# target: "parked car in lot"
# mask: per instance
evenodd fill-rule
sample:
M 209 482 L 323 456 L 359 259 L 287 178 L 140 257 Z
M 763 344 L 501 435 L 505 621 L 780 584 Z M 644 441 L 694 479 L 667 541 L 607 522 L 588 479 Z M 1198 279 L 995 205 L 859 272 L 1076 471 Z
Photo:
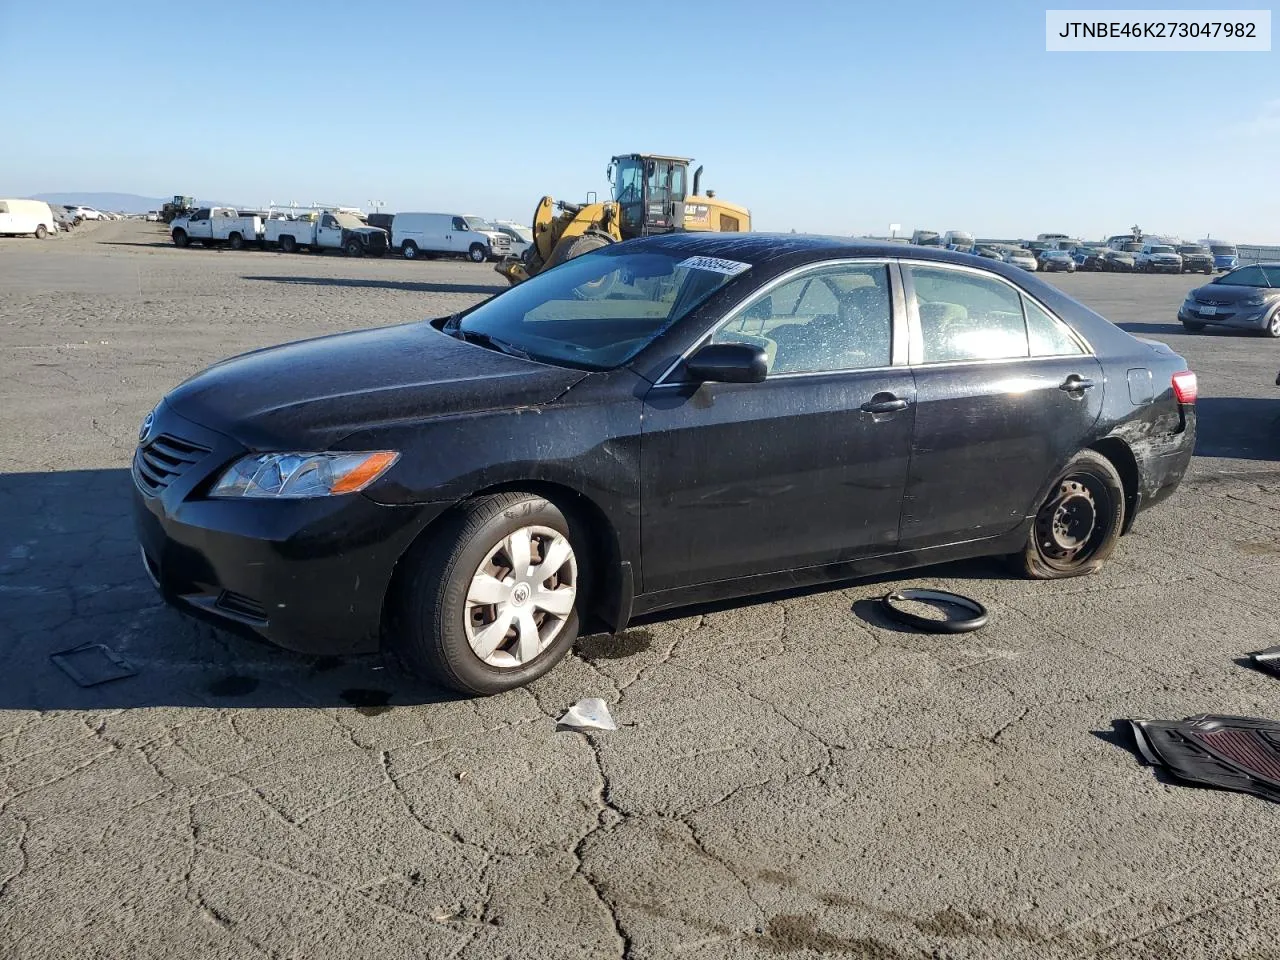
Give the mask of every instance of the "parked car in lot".
M 263 240 L 265 244 L 278 247 L 282 252 L 293 253 L 303 249 L 321 253 L 327 250 L 340 250 L 349 256 L 385 256 L 389 250 L 388 237 L 385 230 L 368 224 L 350 210 L 322 209 L 296 219 L 268 219 L 263 226 Z
M 1136 271 L 1135 255 L 1130 252 L 1115 250 L 1104 251 L 1102 262 L 1102 272 L 1112 272 L 1131 273 Z
M 29 235 L 42 240 L 59 230 L 58 223 L 53 211 L 47 202 L 16 198 L 0 199 L 0 236 Z
M 1038 268 L 1038 260 L 1031 250 L 1020 248 L 1008 250 L 1003 257 L 1004 262 L 1021 268 L 1025 270 L 1035 272 Z
M 494 222 L 495 227 L 509 238 L 510 246 L 510 255 L 520 259 L 533 245 L 533 234 L 529 227 L 510 221 L 499 220 Z
M 406 212 L 396 213 L 391 238 L 391 246 L 407 259 L 414 259 L 420 256 L 464 256 L 474 262 L 481 263 L 488 259 L 502 260 L 510 253 L 510 238 L 483 219 L 478 216 L 437 213 Z
M 1214 257 L 1215 269 L 1220 272 L 1235 269 L 1239 264 L 1238 252 L 1235 245 L 1222 241 L 1207 238 L 1198 242 L 1209 247 Z
M 1280 338 L 1280 263 L 1265 263 L 1241 267 L 1220 276 L 1189 293 L 1178 312 L 1178 318 L 1187 330 L 1197 333 L 1207 325 L 1222 326 L 1259 332 L 1273 338 Z
M 1050 579 L 1099 571 L 1137 514 L 1172 494 L 1188 467 L 1195 442 L 1196 377 L 1168 346 L 1132 336 L 1045 282 L 1009 266 L 936 249 L 793 235 L 676 233 L 610 245 L 561 264 L 451 317 L 336 334 L 260 350 L 215 364 L 171 390 L 144 420 L 132 464 L 136 527 L 144 565 L 165 598 L 181 609 L 296 650 L 335 653 L 390 649 L 415 671 L 471 694 L 491 694 L 530 682 L 560 661 L 589 617 L 620 632 L 636 614 L 978 555 L 1010 555 L 1025 576 Z
M 1000 248 L 992 245 L 984 244 L 977 244 L 972 252 L 977 256 L 989 259 L 1003 260 L 1004 254 Z
M 67 204 L 66 207 L 78 220 L 83 221 L 98 220 L 102 219 L 102 214 L 94 208 L 81 205 L 75 205 Z
M 153 210 L 146 213 L 144 218 L 146 222 L 159 222 L 161 218 L 159 212 Z
M 1075 272 L 1076 264 L 1069 251 L 1064 249 L 1049 249 L 1041 252 L 1038 263 L 1039 269 L 1046 272 Z
M 1140 272 L 1161 272 L 1180 273 L 1182 268 L 1182 258 L 1171 245 L 1156 243 L 1144 243 L 1135 258 L 1136 269 Z
M 1201 272 L 1207 274 L 1213 274 L 1215 270 L 1215 263 L 1214 256 L 1210 248 L 1199 244 L 1182 244 L 1175 249 L 1182 259 L 1181 272 Z
M 1071 250 L 1071 255 L 1076 265 L 1077 270 L 1088 272 L 1099 272 L 1103 270 L 1106 252 L 1106 248 L 1099 246 L 1077 246 Z
M 247 245 L 261 243 L 264 235 L 264 223 L 257 214 L 243 215 L 232 207 L 204 207 L 175 218 L 169 225 L 171 238 L 176 246 L 186 247 L 193 241 L 200 241 L 205 247 L 227 244 L 233 249 L 241 249 Z

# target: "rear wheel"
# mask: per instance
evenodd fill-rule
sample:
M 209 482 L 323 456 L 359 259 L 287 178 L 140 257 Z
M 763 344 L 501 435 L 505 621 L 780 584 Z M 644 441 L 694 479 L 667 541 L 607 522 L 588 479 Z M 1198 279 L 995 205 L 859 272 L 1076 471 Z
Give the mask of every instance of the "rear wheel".
M 489 695 L 524 685 L 549 671 L 568 651 L 577 635 L 580 609 L 586 609 L 591 579 L 585 528 L 546 499 L 531 493 L 512 492 L 478 498 L 464 505 L 455 516 L 433 531 L 405 557 L 389 613 L 387 644 L 411 672 L 469 694 Z
M 483 263 L 489 254 L 483 244 L 475 243 L 470 246 L 468 252 L 468 256 L 471 261 L 475 263 Z
M 1195 333 L 1203 330 L 1207 326 L 1203 323 L 1188 321 L 1182 321 L 1184 328 L 1189 332 Z
M 46 228 L 43 224 L 38 224 L 34 232 L 35 239 L 43 240 L 47 238 L 48 232 Z
M 1073 458 L 1060 475 L 1037 512 L 1020 561 L 1024 574 L 1033 579 L 1058 579 L 1096 573 L 1114 550 L 1124 522 L 1125 499 L 1123 484 L 1113 464 L 1106 458 L 1092 450 L 1083 450 Z
M 296 251 L 297 248 L 295 238 L 287 235 L 280 238 L 280 247 L 283 252 L 288 253 L 292 253 Z
M 412 260 L 418 256 L 418 249 L 416 244 L 412 241 L 404 241 L 401 248 L 401 255 L 406 259 Z
M 172 232 L 172 238 L 175 245 L 179 247 L 187 247 L 190 241 L 186 232 L 179 227 Z
M 237 232 L 233 232 L 229 237 L 229 241 L 230 245 L 233 250 L 241 250 L 245 245 L 244 240 L 241 234 Z

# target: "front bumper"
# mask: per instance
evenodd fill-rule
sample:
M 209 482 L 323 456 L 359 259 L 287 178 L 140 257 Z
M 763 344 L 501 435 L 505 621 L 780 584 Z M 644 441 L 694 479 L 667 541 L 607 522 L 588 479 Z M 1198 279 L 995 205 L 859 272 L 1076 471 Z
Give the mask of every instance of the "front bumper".
M 1182 267 L 1184 272 L 1207 272 L 1213 270 L 1213 263 L 1207 259 L 1202 260 L 1192 260 L 1190 261 L 1184 260 Z
M 1207 314 L 1203 311 L 1209 309 L 1208 305 L 1199 305 L 1192 307 L 1184 303 L 1178 312 L 1178 319 L 1183 322 L 1196 323 L 1252 330 L 1261 330 L 1266 328 L 1271 308 L 1268 304 L 1258 307 L 1213 306 L 1213 313 Z
M 308 654 L 367 653 L 378 648 L 384 601 L 396 563 L 427 523 L 445 509 L 446 504 L 385 506 L 359 494 L 300 500 L 217 500 L 204 497 L 203 493 L 221 470 L 246 450 L 230 439 L 185 420 L 162 404 L 155 417 L 155 435 L 181 439 L 185 447 L 168 446 L 169 451 L 199 448 L 188 456 L 195 458 L 158 487 L 141 447 L 134 455 L 133 510 L 136 533 L 147 572 L 166 601 L 177 608 L 237 632 L 253 634 L 279 646 Z
M 1154 272 L 1180 273 L 1182 269 L 1182 265 L 1180 261 L 1175 262 L 1171 261 L 1147 261 L 1140 265 L 1142 269 L 1148 270 Z

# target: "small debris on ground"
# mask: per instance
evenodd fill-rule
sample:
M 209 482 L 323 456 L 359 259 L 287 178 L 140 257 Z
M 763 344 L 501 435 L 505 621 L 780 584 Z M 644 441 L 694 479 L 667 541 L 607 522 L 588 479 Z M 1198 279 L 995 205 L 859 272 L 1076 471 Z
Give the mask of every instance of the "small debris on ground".
M 616 731 L 617 727 L 611 716 L 607 705 L 602 698 L 583 698 L 568 709 L 559 722 L 563 725 L 582 728 L 593 728 Z
M 86 643 L 50 655 L 51 661 L 81 687 L 88 687 L 137 675 L 138 671 L 122 657 L 105 645 L 97 643 Z

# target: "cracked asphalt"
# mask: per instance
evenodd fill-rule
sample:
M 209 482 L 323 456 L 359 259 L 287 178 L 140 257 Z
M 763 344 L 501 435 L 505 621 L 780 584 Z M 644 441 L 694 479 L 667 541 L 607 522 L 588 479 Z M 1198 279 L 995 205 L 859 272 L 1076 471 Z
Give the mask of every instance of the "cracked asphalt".
M 223 634 L 161 606 L 139 564 L 128 514 L 128 462 L 139 420 L 164 391 L 219 357 L 293 338 L 450 312 L 502 288 L 488 266 L 171 248 L 156 224 L 104 223 L 49 241 L 0 241 L 0 952 L 3 958 L 629 957 L 1102 958 L 1280 958 L 1280 840 L 1273 807 L 1258 798 L 1167 783 L 1137 760 L 1117 720 L 1217 712 L 1280 718 L 1280 681 L 1235 662 L 1245 653 L 1279 643 L 1280 343 L 1234 333 L 1185 334 L 1172 318 L 1183 293 L 1203 278 L 1073 275 L 1054 281 L 1130 330 L 1170 342 L 1201 376 L 1200 442 L 1192 469 L 1176 498 L 1143 517 L 1101 576 L 1044 585 L 1009 578 L 995 561 L 954 564 L 895 578 L 688 611 L 638 624 L 621 637 L 587 636 L 552 674 L 525 691 L 469 702 L 408 681 L 377 658 L 311 660 Z M 939 585 L 981 598 L 992 611 L 988 628 L 966 636 L 921 635 L 882 622 L 870 601 L 892 585 Z M 105 642 L 137 668 L 138 676 L 80 689 L 48 657 L 83 642 Z M 587 733 L 557 727 L 562 711 L 584 695 L 605 698 L 620 729 Z

